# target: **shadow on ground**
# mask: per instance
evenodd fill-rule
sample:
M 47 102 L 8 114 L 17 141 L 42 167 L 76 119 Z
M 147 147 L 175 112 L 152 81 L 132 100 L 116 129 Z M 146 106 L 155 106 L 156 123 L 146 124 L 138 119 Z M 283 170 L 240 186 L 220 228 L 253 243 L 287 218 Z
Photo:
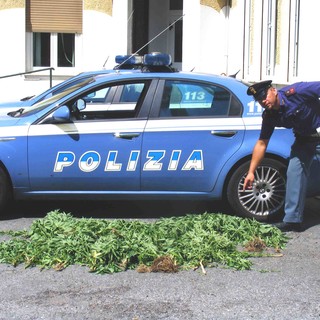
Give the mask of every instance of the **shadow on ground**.
M 30 218 L 44 217 L 49 212 L 55 210 L 62 212 L 71 213 L 74 217 L 111 218 L 143 218 L 148 219 L 173 216 L 181 216 L 187 214 L 198 214 L 206 212 L 224 213 L 228 213 L 228 209 L 221 201 L 209 202 L 183 201 L 107 201 L 56 201 L 52 202 L 44 201 L 22 201 L 16 203 L 2 215 L 2 219 L 15 219 L 23 217 Z
M 12 207 L 7 210 L 1 215 L 1 219 L 8 220 L 22 218 L 41 218 L 51 211 L 58 210 L 61 212 L 70 213 L 75 217 L 96 218 L 123 218 L 155 219 L 163 217 L 182 216 L 188 214 L 200 214 L 206 212 L 232 214 L 228 207 L 223 201 L 201 202 L 187 200 L 183 201 L 49 201 L 24 201 L 15 203 Z M 320 224 L 320 199 L 316 198 L 307 199 L 305 210 L 305 222 L 307 228 Z

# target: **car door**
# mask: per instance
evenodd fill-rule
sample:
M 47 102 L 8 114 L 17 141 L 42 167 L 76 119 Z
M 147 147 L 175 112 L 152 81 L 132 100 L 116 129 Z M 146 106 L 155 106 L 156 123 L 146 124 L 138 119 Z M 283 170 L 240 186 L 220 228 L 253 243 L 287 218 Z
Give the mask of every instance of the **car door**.
M 30 127 L 28 146 L 29 173 L 31 190 L 36 191 L 61 192 L 75 193 L 79 192 L 104 193 L 122 191 L 135 191 L 140 189 L 140 169 L 139 164 L 143 132 L 146 124 L 146 118 L 141 116 L 141 108 L 149 85 L 148 81 L 121 82 L 108 88 L 104 87 L 77 97 L 83 103 L 87 101 L 85 110 L 77 110 L 75 119 L 68 123 L 50 123 L 50 115 L 42 121 Z M 75 97 L 71 102 L 60 108 L 75 108 Z M 128 98 L 127 90 L 137 88 L 135 95 Z M 104 102 L 101 93 L 105 94 Z
M 186 80 L 165 80 L 159 90 L 158 99 L 159 103 L 152 112 L 152 116 L 146 126 L 142 147 L 142 158 L 144 162 L 142 166 L 142 190 L 147 191 L 182 192 L 209 192 L 213 190 L 221 169 L 232 155 L 240 148 L 244 135 L 244 125 L 241 117 L 242 109 L 242 104 L 236 99 L 232 93 L 222 86 L 206 82 Z

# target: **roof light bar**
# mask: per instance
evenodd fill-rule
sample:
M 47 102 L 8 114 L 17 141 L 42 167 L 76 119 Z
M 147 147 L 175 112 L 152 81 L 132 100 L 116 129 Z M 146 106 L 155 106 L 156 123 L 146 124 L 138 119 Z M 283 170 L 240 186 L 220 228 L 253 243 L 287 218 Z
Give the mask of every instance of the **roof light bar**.
M 152 52 L 154 53 L 146 54 L 143 56 L 137 54 L 127 55 L 117 55 L 115 58 L 115 62 L 118 64 L 113 68 L 116 70 L 124 69 L 128 69 L 132 70 L 135 69 L 139 69 L 143 72 L 177 72 L 178 70 L 172 67 L 172 61 L 171 56 L 172 55 L 158 52 Z

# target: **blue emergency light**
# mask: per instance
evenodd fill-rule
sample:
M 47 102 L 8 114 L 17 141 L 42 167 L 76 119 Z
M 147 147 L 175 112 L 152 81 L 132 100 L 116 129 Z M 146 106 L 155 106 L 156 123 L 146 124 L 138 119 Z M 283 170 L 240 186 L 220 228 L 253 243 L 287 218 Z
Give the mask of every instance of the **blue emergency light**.
M 156 53 L 145 54 L 143 58 L 143 65 L 148 66 L 170 66 L 172 62 L 170 54 L 160 53 L 156 52 Z
M 115 58 L 115 62 L 120 65 L 141 65 L 143 61 L 143 57 L 139 55 L 135 55 L 136 54 L 132 55 L 117 55 Z

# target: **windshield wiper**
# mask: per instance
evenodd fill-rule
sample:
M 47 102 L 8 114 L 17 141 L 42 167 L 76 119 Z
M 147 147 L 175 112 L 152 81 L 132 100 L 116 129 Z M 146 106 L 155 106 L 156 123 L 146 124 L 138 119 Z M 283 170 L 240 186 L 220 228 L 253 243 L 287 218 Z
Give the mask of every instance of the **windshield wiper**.
M 21 115 L 24 110 L 24 108 L 22 108 L 18 109 L 19 110 L 9 112 L 7 115 L 14 117 Z
M 28 96 L 21 99 L 19 100 L 22 101 L 27 101 L 34 97 L 36 95 L 31 95 L 33 96 Z

